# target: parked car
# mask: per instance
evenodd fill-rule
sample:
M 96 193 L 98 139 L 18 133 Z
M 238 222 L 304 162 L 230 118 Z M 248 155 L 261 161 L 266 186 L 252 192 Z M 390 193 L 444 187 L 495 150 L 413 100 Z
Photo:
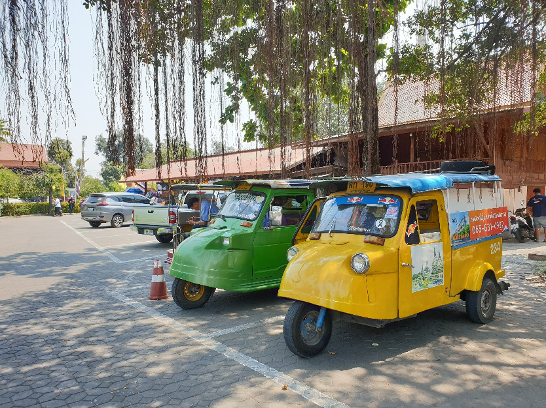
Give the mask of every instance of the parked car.
M 132 216 L 132 212 L 135 207 L 150 206 L 150 200 L 142 195 L 130 193 L 120 193 L 108 192 L 106 193 L 92 193 L 89 197 L 83 204 L 81 208 L 81 217 L 93 227 L 97 228 L 103 223 L 110 223 L 112 227 L 120 227 L 126 222 L 131 222 Z
M 221 202 L 226 196 L 230 189 L 224 186 L 185 184 L 171 186 L 172 193 L 180 192 L 180 205 L 154 205 L 147 208 L 135 208 L 133 215 L 133 225 L 131 228 L 139 234 L 155 236 L 158 241 L 162 243 L 168 243 L 175 238 L 174 246 L 177 247 L 182 240 L 188 236 L 193 227 L 188 220 L 195 218 L 199 219 L 201 211 L 188 208 L 190 198 L 206 199 L 214 201 L 218 207 Z M 183 194 L 184 190 L 188 192 Z

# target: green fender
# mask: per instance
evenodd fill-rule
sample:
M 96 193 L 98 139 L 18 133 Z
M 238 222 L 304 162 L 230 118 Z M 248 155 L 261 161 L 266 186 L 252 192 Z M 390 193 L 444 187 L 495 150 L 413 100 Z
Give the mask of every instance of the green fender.
M 492 265 L 486 262 L 482 262 L 477 264 L 472 267 L 467 276 L 465 287 L 465 290 L 474 291 L 479 291 L 481 288 L 484 276 L 489 270 L 495 276 L 495 280 L 504 275 L 504 271 L 500 270 L 498 274 L 494 273 L 494 269 Z

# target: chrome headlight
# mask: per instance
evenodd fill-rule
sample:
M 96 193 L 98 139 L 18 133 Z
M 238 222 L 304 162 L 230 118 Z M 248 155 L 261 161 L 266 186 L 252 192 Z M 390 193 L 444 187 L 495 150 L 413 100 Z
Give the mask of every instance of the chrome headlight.
M 222 244 L 226 246 L 229 246 L 230 244 L 230 238 L 228 237 L 223 237 L 222 240 Z
M 364 274 L 369 270 L 370 266 L 370 264 L 369 259 L 367 255 L 362 253 L 358 253 L 354 255 L 353 256 L 351 260 L 351 266 L 354 271 L 359 274 Z
M 297 248 L 293 246 L 294 247 L 290 247 L 287 251 L 287 258 L 288 262 L 298 253 L 298 249 Z

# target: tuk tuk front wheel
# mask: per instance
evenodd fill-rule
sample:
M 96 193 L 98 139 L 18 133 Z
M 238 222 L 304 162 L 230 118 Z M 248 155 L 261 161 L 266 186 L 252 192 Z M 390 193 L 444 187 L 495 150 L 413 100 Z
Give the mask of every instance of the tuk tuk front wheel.
M 209 299 L 213 294 L 216 289 L 177 278 L 175 278 L 172 285 L 172 297 L 176 304 L 183 309 L 192 309 L 202 307 Z
M 332 326 L 332 320 L 327 310 L 321 328 L 316 327 L 320 310 L 319 306 L 314 305 L 300 301 L 296 301 L 289 309 L 284 321 L 283 331 L 285 341 L 289 349 L 295 354 L 301 357 L 308 358 L 316 355 L 323 351 L 329 342 L 331 336 Z
M 493 318 L 496 309 L 497 293 L 497 288 L 494 281 L 489 278 L 484 278 L 480 291 L 474 291 L 466 293 L 466 311 L 471 321 L 481 324 L 489 323 Z

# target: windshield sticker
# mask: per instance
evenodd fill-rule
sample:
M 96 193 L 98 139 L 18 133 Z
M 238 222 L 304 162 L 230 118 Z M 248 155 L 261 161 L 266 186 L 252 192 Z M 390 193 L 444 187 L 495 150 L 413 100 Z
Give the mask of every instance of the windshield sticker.
M 412 293 L 444 285 L 443 244 L 441 242 L 424 245 L 416 245 L 411 247 L 411 264 L 414 266 L 412 270 Z
M 406 234 L 408 237 L 414 233 L 416 231 L 417 227 L 417 223 L 414 222 L 414 223 L 409 224 L 407 230 Z
M 264 199 L 265 198 L 261 196 L 257 196 L 256 198 L 256 202 L 261 203 Z
M 378 199 L 378 203 L 381 204 L 393 204 L 397 203 L 397 200 L 390 197 L 386 197 Z
M 356 204 L 372 204 L 385 206 L 390 205 L 398 207 L 400 204 L 399 199 L 392 197 L 379 196 L 371 195 L 364 195 L 362 196 L 338 197 L 335 198 L 335 204 L 339 205 Z
M 396 206 L 390 206 L 387 208 L 386 217 L 387 218 L 397 218 L 398 216 L 399 208 Z
M 386 225 L 386 221 L 383 219 L 378 219 L 375 223 L 376 228 L 382 230 Z

